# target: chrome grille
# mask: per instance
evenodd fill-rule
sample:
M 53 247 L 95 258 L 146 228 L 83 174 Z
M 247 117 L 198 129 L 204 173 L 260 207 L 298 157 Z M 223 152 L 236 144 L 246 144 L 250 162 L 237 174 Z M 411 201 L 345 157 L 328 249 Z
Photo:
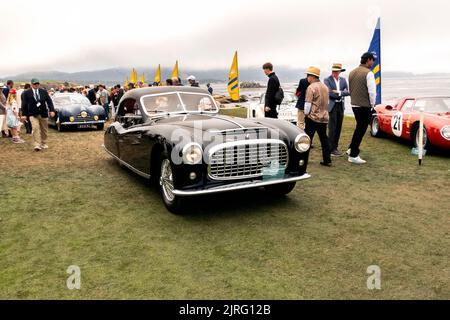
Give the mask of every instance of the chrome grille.
M 270 168 L 275 165 L 279 169 L 285 170 L 287 168 L 289 156 L 287 147 L 281 140 L 269 140 L 256 140 L 238 141 L 221 144 L 212 148 L 209 153 L 209 178 L 216 180 L 230 180 L 244 178 L 251 178 L 263 176 L 265 168 Z

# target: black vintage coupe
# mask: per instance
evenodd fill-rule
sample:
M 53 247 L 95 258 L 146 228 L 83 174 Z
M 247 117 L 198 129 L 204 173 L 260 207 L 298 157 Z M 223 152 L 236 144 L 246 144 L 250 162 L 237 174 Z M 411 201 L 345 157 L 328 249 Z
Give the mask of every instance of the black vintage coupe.
M 103 130 L 106 119 L 106 114 L 104 108 L 98 105 L 92 105 L 88 99 L 81 94 L 75 93 L 57 93 L 52 98 L 55 109 L 55 117 L 49 119 L 49 124 L 55 126 L 59 131 L 63 131 L 67 128 L 91 128 L 94 126 L 99 130 Z
M 297 182 L 311 177 L 307 172 L 310 144 L 310 140 L 303 130 L 285 121 L 265 118 L 251 120 L 247 119 L 218 115 L 219 109 L 215 101 L 207 91 L 198 88 L 186 87 L 153 87 L 131 90 L 122 97 L 118 107 L 115 122 L 105 130 L 104 143 L 105 150 L 122 165 L 127 167 L 136 173 L 159 184 L 162 198 L 169 211 L 179 214 L 183 212 L 183 201 L 187 197 L 244 189 L 263 187 L 272 195 L 283 195 L 292 191 Z

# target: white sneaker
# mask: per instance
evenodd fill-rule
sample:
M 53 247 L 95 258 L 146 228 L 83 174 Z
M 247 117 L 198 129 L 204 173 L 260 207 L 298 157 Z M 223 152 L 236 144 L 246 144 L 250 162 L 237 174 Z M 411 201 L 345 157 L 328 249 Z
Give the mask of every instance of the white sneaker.
M 39 146 L 35 146 L 34 148 L 34 152 L 35 150 L 37 152 L 42 150 L 43 149 Z
M 15 144 L 20 144 L 25 143 L 25 141 L 19 138 L 15 139 L 13 137 L 12 142 Z
M 48 145 L 44 144 L 41 144 L 40 147 L 42 149 L 48 149 L 49 148 Z
M 357 164 L 364 164 L 368 161 L 366 161 L 360 158 L 360 156 L 359 156 L 355 158 L 351 157 L 349 157 L 348 160 L 350 163 Z

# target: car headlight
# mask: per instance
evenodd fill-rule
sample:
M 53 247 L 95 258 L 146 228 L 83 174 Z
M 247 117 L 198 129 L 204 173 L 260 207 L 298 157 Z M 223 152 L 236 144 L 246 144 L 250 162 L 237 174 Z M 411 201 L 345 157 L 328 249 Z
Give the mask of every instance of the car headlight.
M 185 164 L 189 164 L 193 165 L 197 164 L 201 162 L 203 157 L 203 151 L 201 146 L 197 143 L 189 143 L 183 147 L 182 153 L 183 157 L 183 161 Z
M 99 118 L 96 114 L 94 117 L 95 122 L 96 121 L 100 120 L 99 119 Z
M 448 125 L 446 126 L 444 126 L 441 130 L 441 134 L 446 140 L 450 140 L 450 126 Z
M 70 122 L 74 122 L 75 120 L 76 119 L 72 116 L 69 118 Z
M 311 141 L 308 135 L 307 135 L 303 133 L 301 134 L 299 134 L 295 139 L 295 143 L 294 141 L 295 148 L 299 153 L 303 153 L 308 151 L 310 149 Z

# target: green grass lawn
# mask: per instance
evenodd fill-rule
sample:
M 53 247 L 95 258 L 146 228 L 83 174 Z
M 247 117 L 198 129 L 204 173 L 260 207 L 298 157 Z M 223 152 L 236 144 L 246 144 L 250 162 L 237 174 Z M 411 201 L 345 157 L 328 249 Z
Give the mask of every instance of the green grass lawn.
M 133 298 L 140 299 L 345 299 L 396 299 L 401 298 L 450 299 L 450 157 L 445 154 L 434 154 L 425 158 L 424 166 L 418 167 L 416 159 L 410 155 L 410 146 L 395 140 L 365 137 L 362 156 L 369 164 L 360 167 L 349 164 L 345 158 L 337 159 L 333 168 L 320 167 L 320 145 L 313 148 L 309 170 L 312 179 L 298 184 L 295 190 L 287 197 L 272 199 L 261 190 L 220 195 L 195 199 L 193 212 L 185 216 L 175 216 L 166 211 L 155 188 L 149 186 L 145 180 L 118 166 L 101 148 L 103 133 L 95 131 L 57 133 L 50 129 L 49 150 L 33 154 L 30 136 L 25 137 L 28 144 L 12 145 L 7 139 L 0 139 L 0 298 L 87 299 Z M 81 267 L 81 290 L 69 291 L 66 286 L 67 269 L 71 264 Z M 368 266 L 374 264 L 381 267 L 381 290 L 369 291 L 366 286 Z M 342 140 L 343 150 L 348 145 L 354 124 L 354 119 L 346 118 Z

